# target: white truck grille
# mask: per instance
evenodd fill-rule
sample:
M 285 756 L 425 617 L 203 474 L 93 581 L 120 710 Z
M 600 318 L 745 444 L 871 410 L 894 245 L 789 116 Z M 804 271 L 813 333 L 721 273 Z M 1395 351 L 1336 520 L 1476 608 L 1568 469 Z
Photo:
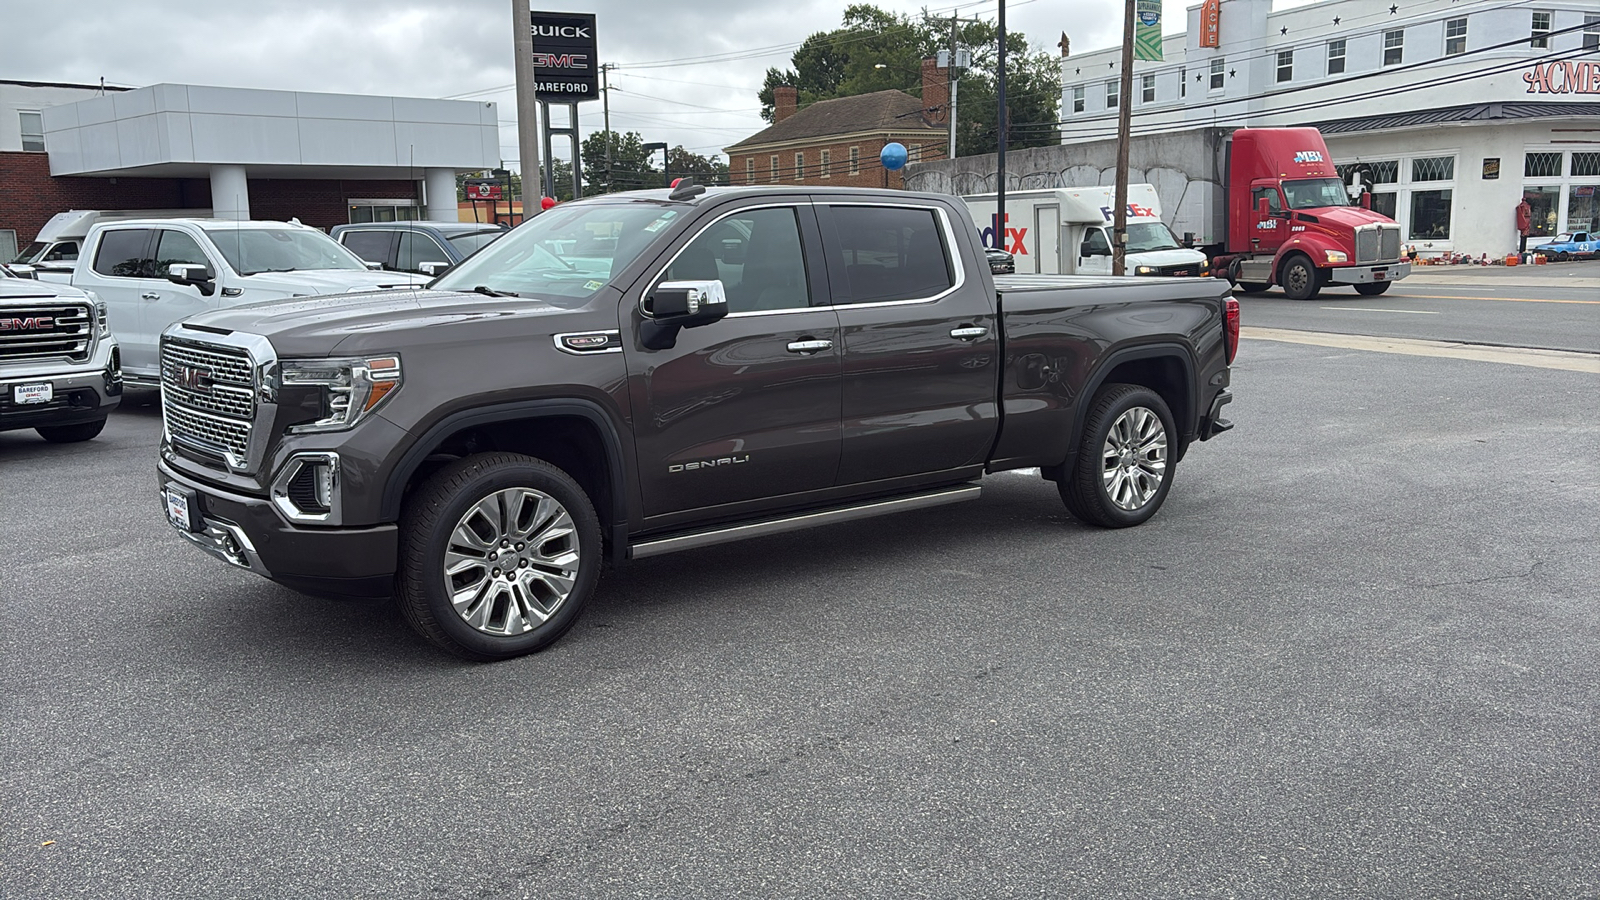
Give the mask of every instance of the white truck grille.
M 0 306 L 0 363 L 59 358 L 81 361 L 89 359 L 94 335 L 94 311 L 86 303 L 41 302 L 7 303 Z

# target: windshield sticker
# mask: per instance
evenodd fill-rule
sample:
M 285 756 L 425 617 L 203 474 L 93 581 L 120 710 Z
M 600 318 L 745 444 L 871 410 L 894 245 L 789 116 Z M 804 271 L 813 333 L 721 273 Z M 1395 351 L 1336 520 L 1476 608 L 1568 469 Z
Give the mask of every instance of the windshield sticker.
M 605 282 L 598 280 L 589 280 L 584 285 L 585 290 L 593 291 L 603 287 Z
M 654 233 L 667 226 L 677 214 L 676 211 L 666 211 L 654 221 L 644 227 L 644 232 Z

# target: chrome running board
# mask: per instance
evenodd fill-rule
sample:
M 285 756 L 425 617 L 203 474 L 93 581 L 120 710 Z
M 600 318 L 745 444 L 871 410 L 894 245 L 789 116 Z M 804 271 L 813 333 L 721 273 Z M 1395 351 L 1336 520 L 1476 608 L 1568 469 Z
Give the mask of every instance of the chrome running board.
M 638 559 L 750 538 L 801 530 L 812 527 L 943 505 L 978 498 L 982 489 L 976 482 L 943 489 L 750 523 L 715 528 L 707 530 L 643 541 L 633 544 L 630 549 L 630 558 Z

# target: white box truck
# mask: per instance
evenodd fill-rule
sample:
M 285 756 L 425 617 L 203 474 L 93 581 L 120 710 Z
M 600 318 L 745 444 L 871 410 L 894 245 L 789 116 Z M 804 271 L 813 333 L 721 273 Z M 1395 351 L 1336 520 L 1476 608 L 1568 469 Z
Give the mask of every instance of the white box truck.
M 1005 223 L 998 223 L 995 193 L 964 196 L 986 247 L 998 247 L 1014 254 L 1016 274 L 1072 274 L 1109 275 L 1112 269 L 1111 240 L 1115 203 L 1113 186 L 1007 191 Z M 1128 185 L 1126 272 L 1131 275 L 1209 277 L 1209 259 L 1199 250 L 1182 247 L 1162 219 L 1159 197 L 1151 184 Z

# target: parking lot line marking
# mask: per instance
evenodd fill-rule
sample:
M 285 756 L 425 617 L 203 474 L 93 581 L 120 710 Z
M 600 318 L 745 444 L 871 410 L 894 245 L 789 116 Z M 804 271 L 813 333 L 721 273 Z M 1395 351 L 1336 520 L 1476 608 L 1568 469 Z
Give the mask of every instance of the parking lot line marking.
M 1365 351 L 1489 362 L 1594 374 L 1600 374 L 1600 355 L 1558 350 L 1471 345 L 1453 342 L 1304 331 L 1271 328 L 1247 327 L 1240 330 L 1243 338 Z
M 1397 297 L 1424 299 L 1445 299 L 1449 300 L 1464 299 L 1516 302 L 1551 303 L 1568 304 L 1600 305 L 1600 300 L 1561 299 L 1545 298 L 1523 298 L 1494 296 L 1482 297 L 1465 297 L 1454 295 L 1434 295 L 1396 294 Z
M 1380 312 L 1387 313 L 1418 314 L 1441 314 L 1437 311 L 1408 310 L 1381 308 L 1355 307 L 1341 307 L 1323 306 L 1319 308 L 1330 310 L 1343 311 Z

